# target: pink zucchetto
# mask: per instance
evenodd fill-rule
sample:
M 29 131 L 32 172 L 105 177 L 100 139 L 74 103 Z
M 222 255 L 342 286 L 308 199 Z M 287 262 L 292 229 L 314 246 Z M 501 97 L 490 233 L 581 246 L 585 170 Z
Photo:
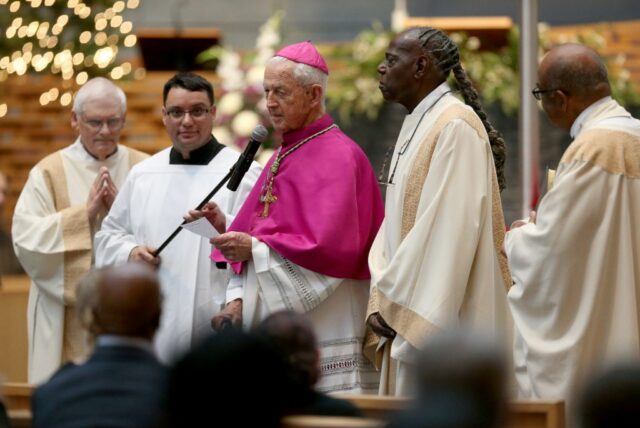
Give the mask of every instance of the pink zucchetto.
M 324 59 L 310 41 L 302 42 L 290 45 L 283 48 L 274 55 L 283 57 L 295 62 L 305 64 L 323 71 L 327 75 L 329 74 L 328 67 Z

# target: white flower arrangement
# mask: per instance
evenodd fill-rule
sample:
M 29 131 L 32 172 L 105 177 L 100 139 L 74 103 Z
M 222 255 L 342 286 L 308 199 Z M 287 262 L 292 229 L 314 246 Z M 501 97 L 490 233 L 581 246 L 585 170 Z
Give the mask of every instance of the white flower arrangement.
M 259 124 L 272 129 L 264 97 L 262 84 L 266 62 L 274 55 L 276 47 L 281 43 L 280 30 L 281 22 L 284 15 L 283 11 L 278 11 L 261 26 L 256 42 L 256 47 L 253 51 L 240 53 L 229 47 L 223 47 L 215 46 L 199 55 L 198 60 L 204 62 L 214 59 L 218 61 L 216 71 L 220 79 L 220 85 L 216 88 L 217 104 L 217 113 L 212 132 L 221 143 L 241 151 L 247 143 L 254 128 Z M 274 141 L 268 138 L 256 159 L 265 163 L 274 151 L 268 148 L 274 145 Z

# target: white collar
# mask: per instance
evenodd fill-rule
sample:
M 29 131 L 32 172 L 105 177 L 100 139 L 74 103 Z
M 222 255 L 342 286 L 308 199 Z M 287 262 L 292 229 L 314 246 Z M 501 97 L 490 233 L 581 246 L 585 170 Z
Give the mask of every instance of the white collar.
M 449 86 L 446 81 L 445 81 L 428 94 L 414 109 L 410 114 L 420 117 L 425 111 L 432 107 L 434 103 L 438 101 L 446 92 L 450 92 L 452 90 Z
M 113 163 L 116 158 L 117 160 L 122 152 L 118 143 L 116 146 L 116 150 L 103 161 L 97 159 L 86 150 L 79 137 L 73 143 L 69 148 L 70 152 L 77 156 L 81 159 L 85 161 L 91 161 L 103 163 L 108 164 Z
M 607 96 L 592 104 L 587 108 L 581 112 L 572 125 L 570 129 L 570 135 L 572 139 L 575 139 L 580 132 L 581 132 L 586 120 L 592 112 L 599 108 L 602 105 L 611 101 L 612 100 L 611 96 Z

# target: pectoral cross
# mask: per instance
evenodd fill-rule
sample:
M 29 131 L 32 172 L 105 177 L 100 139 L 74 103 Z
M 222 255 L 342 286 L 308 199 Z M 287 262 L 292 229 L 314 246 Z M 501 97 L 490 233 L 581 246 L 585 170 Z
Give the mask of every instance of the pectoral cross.
M 272 191 L 272 187 L 270 184 L 267 188 L 267 190 L 266 194 L 262 197 L 262 201 L 264 204 L 264 208 L 262 213 L 262 217 L 265 218 L 268 216 L 269 205 L 273 203 L 278 200 L 277 196 L 273 195 Z

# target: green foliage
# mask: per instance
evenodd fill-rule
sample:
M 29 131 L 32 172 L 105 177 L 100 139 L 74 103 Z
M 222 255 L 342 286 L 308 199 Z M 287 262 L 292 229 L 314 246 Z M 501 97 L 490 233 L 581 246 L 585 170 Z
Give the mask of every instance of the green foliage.
M 330 76 L 327 91 L 328 108 L 338 111 L 341 121 L 348 122 L 354 114 L 360 115 L 364 114 L 371 120 L 375 119 L 383 102 L 383 98 L 378 88 L 377 67 L 384 57 L 384 53 L 393 37 L 392 33 L 384 30 L 381 24 L 375 23 L 372 29 L 361 32 L 353 42 L 339 44 L 332 46 L 321 46 L 320 51 L 330 64 Z
M 365 115 L 371 119 L 375 119 L 383 102 L 378 86 L 376 66 L 384 59 L 384 53 L 393 36 L 391 32 L 385 31 L 380 24 L 374 24 L 373 28 L 364 31 L 358 35 L 354 41 L 333 46 L 323 47 L 322 52 L 330 63 L 331 73 L 327 94 L 329 106 L 339 112 L 341 119 L 347 121 L 354 115 Z M 478 89 L 485 103 L 490 104 L 498 104 L 508 116 L 516 113 L 520 104 L 520 85 L 518 71 L 519 49 L 519 28 L 514 26 L 508 36 L 508 45 L 494 51 L 482 50 L 480 39 L 461 33 L 451 33 L 450 37 L 458 45 L 463 66 Z M 609 74 L 614 97 L 624 105 L 640 105 L 640 94 L 629 78 L 629 71 L 624 68 L 624 55 L 612 59 L 608 58 Z M 604 38 L 596 31 L 585 36 L 577 35 L 566 40 L 581 43 L 601 51 L 605 43 Z M 552 46 L 547 27 L 540 25 L 540 57 Z

